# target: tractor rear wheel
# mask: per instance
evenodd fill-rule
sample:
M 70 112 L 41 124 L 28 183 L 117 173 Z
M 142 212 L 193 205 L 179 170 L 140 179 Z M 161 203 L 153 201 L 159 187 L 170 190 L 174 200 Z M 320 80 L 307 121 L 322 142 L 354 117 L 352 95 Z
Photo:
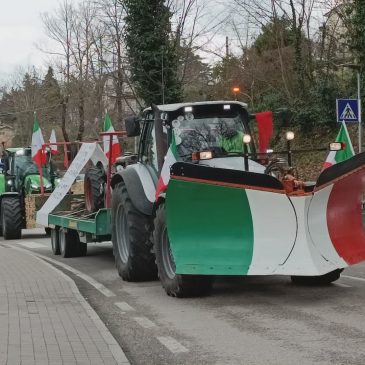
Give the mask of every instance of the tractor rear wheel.
M 335 270 L 330 272 L 326 274 L 319 276 L 291 276 L 291 280 L 294 284 L 298 285 L 307 286 L 326 286 L 339 279 L 342 271 L 344 270 L 342 269 L 337 269 Z
M 60 253 L 59 233 L 59 229 L 55 228 L 53 229 L 51 229 L 51 243 L 52 251 L 54 255 L 60 255 L 61 251 Z
M 123 280 L 136 282 L 141 281 L 155 280 L 157 277 L 157 271 L 154 256 L 152 252 L 152 246 L 150 239 L 152 227 L 150 217 L 139 212 L 132 203 L 124 183 L 120 183 L 113 189 L 112 202 L 112 240 L 116 266 L 119 274 Z
M 65 231 L 62 227 L 59 231 L 59 235 L 60 253 L 62 257 L 67 258 L 73 257 L 78 255 L 78 252 L 80 244 L 79 236 L 77 231 L 73 230 L 69 230 Z
M 21 232 L 23 224 L 23 220 L 22 209 L 19 197 L 8 197 L 2 199 L 1 206 L 1 218 L 3 234 L 5 240 L 16 239 L 21 239 Z
M 104 207 L 104 195 L 105 177 L 104 173 L 102 169 L 98 167 L 92 167 L 87 170 L 85 177 L 84 183 L 85 203 L 85 207 L 87 211 L 91 213 L 95 212 Z
M 161 204 L 157 210 L 154 222 L 154 231 L 153 233 L 154 249 L 159 278 L 166 292 L 169 296 L 180 297 L 190 297 L 207 295 L 210 293 L 213 281 L 212 276 L 206 275 L 188 275 L 176 274 L 176 268 L 168 236 L 167 229 L 164 204 Z

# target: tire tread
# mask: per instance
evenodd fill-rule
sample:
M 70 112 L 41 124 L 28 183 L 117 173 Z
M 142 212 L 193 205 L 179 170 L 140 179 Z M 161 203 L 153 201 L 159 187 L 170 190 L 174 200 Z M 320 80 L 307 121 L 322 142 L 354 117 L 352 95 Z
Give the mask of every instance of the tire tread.
M 19 197 L 8 197 L 3 199 L 1 205 L 1 209 L 3 228 L 2 226 L 3 231 L 3 235 L 5 240 L 14 239 L 21 239 L 21 232 L 23 224 L 23 214 L 21 205 Z

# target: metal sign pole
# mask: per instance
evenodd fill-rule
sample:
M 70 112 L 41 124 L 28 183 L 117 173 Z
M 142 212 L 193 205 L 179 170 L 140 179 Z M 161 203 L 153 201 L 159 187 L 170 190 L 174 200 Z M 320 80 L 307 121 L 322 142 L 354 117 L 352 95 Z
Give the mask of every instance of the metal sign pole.
M 360 73 L 361 72 L 357 71 L 357 77 L 358 95 L 358 117 L 359 127 L 358 134 L 359 132 L 358 138 L 359 148 L 358 150 L 360 154 L 362 150 L 362 126 L 361 107 L 361 86 L 360 81 L 361 83 L 360 77 Z

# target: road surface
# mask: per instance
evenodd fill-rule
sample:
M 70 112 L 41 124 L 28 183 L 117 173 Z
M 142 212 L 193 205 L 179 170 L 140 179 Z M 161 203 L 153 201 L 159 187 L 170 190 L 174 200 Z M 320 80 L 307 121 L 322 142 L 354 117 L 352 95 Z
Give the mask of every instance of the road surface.
M 30 251 L 48 260 L 74 279 L 82 294 L 96 311 L 124 350 L 131 364 L 190 364 L 274 365 L 313 364 L 319 365 L 340 364 L 363 365 L 365 361 L 365 264 L 358 265 L 344 271 L 340 280 L 327 287 L 295 287 L 288 277 L 266 277 L 220 278 L 216 280 L 211 297 L 188 299 L 177 299 L 166 296 L 159 282 L 127 283 L 120 279 L 114 266 L 111 243 L 89 244 L 87 257 L 65 259 L 53 255 L 50 248 L 50 239 L 43 234 L 43 230 L 23 230 L 23 239 L 18 241 L 1 241 L 0 244 Z

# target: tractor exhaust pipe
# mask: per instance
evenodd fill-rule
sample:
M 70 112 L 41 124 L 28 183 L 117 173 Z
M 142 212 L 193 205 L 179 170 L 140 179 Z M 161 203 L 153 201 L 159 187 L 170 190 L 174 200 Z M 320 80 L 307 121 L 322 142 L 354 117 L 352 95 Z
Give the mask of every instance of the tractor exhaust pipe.
M 165 139 L 164 137 L 163 130 L 163 126 L 161 116 L 161 112 L 157 105 L 153 104 L 152 103 L 151 107 L 154 113 L 155 132 L 156 146 L 157 158 L 159 174 L 161 172 L 164 161 L 164 158 L 167 152 L 167 135 Z

